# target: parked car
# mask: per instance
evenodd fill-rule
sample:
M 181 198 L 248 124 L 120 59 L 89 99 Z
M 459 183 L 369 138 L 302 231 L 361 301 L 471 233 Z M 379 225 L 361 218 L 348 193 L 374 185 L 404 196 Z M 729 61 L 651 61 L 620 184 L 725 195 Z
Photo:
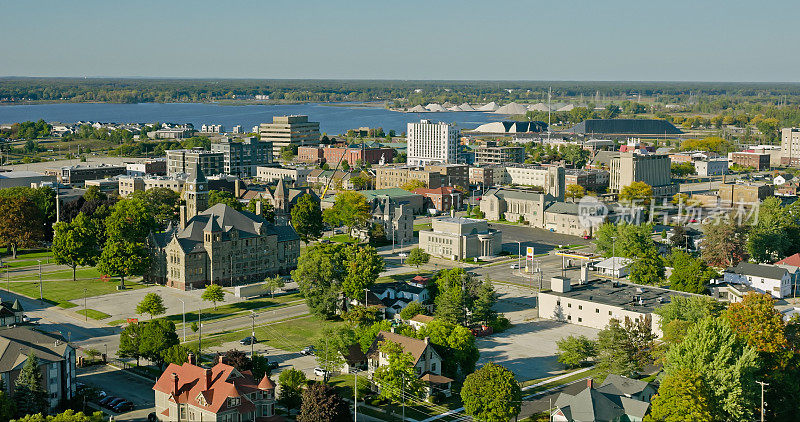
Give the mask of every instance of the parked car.
M 305 356 L 314 355 L 315 351 L 315 350 L 314 346 L 308 346 L 303 349 L 300 353 Z
M 325 369 L 317 367 L 315 368 L 314 369 L 314 375 L 319 377 L 323 377 L 323 378 L 329 373 Z
M 510 269 L 518 269 L 518 265 L 516 264 L 511 264 L 510 267 Z
M 98 393 L 98 399 L 103 399 L 103 398 L 107 397 L 108 394 L 105 391 L 101 390 Z
M 268 361 L 267 366 L 268 369 L 271 370 L 277 369 L 279 367 L 279 363 L 276 361 Z
M 253 344 L 257 342 L 257 340 L 256 338 L 252 336 L 249 336 L 244 338 L 239 341 L 240 345 L 249 345 Z
M 113 409 L 118 405 L 124 402 L 126 400 L 122 398 L 117 398 L 107 403 L 106 406 L 109 409 Z
M 110 402 L 114 400 L 119 399 L 115 396 L 110 396 L 106 395 L 105 397 L 101 398 L 101 400 L 99 400 L 98 404 L 102 406 L 105 406 Z
M 124 400 L 124 401 L 120 403 L 113 407 L 113 410 L 118 413 L 126 412 L 134 409 L 134 404 L 128 400 Z

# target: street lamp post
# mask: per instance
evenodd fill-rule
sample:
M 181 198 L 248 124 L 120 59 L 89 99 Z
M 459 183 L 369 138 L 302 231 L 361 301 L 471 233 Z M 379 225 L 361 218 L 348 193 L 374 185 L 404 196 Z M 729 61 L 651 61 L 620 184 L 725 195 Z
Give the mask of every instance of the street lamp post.
M 87 300 L 87 289 L 85 288 L 83 289 L 84 297 L 84 309 L 85 321 L 89 322 L 88 321 L 88 317 Z
M 613 236 L 611 237 L 612 241 L 612 275 L 611 273 L 612 280 L 615 275 L 616 269 L 615 248 L 615 242 L 616 238 L 617 237 Z
M 517 244 L 518 242 L 518 264 L 517 266 L 520 271 L 521 271 L 521 261 L 522 257 L 521 256 L 521 243 L 520 241 L 516 241 Z
M 176 299 L 179 300 L 182 304 L 182 311 L 183 337 L 183 341 L 185 344 L 186 340 L 186 328 L 185 309 L 185 304 L 184 300 L 180 299 Z
M 256 340 L 255 333 L 255 325 L 254 325 L 257 314 L 253 311 L 251 311 L 251 315 L 250 315 L 252 323 L 251 334 L 251 359 L 253 359 L 254 351 L 254 345 Z
M 37 260 L 38 264 L 38 276 L 39 282 L 40 300 L 40 304 L 44 305 L 43 304 L 43 289 L 42 285 L 41 268 L 41 260 Z
M 764 422 L 765 418 L 764 413 L 765 406 L 764 399 L 764 388 L 765 386 L 769 386 L 769 384 L 761 381 L 757 381 L 755 382 L 761 386 L 761 422 Z

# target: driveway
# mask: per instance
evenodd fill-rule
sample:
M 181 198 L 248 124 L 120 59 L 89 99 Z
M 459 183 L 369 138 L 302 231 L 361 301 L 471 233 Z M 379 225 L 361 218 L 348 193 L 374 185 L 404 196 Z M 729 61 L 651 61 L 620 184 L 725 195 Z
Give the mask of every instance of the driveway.
M 118 415 L 107 409 L 102 409 L 112 414 L 115 421 L 145 421 L 149 413 L 154 411 L 154 392 L 152 388 L 155 381 L 146 381 L 142 378 L 106 365 L 98 365 L 85 368 L 77 368 L 77 381 L 97 388 L 111 395 L 129 400 L 135 404 L 135 410 Z

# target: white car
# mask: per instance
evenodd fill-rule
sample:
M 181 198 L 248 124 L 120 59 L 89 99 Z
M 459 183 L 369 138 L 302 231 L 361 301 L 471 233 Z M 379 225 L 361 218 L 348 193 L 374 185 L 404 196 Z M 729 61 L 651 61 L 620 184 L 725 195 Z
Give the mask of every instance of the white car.
M 324 378 L 328 373 L 325 369 L 317 367 L 315 368 L 314 369 L 314 375 L 319 377 L 323 377 Z
M 510 267 L 510 269 L 518 269 L 518 264 L 511 264 Z

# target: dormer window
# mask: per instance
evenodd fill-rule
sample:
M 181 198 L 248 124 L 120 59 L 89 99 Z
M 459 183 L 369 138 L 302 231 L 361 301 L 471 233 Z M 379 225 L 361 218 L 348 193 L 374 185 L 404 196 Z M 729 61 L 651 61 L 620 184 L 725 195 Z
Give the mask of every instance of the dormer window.
M 228 407 L 235 407 L 240 405 L 241 401 L 242 400 L 238 397 L 229 397 L 228 400 Z
M 199 404 L 203 406 L 207 406 L 208 405 L 204 398 L 205 397 L 201 394 L 198 394 L 197 398 L 196 399 Z

